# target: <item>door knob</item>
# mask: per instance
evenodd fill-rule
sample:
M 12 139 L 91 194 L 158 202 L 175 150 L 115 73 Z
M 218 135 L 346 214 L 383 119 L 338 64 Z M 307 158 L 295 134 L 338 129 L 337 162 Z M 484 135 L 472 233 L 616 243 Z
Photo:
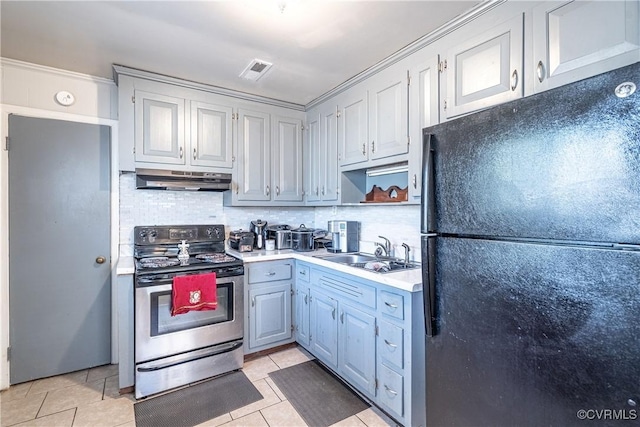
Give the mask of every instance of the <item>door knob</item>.
M 101 264 L 103 264 L 106 260 L 106 258 L 102 256 L 98 256 L 96 259 L 96 263 Z

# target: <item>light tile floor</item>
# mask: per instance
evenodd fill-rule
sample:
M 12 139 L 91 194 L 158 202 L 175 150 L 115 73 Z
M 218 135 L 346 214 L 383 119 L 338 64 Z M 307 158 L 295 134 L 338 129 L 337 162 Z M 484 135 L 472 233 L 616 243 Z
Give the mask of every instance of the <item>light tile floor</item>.
M 0 427 L 17 426 L 67 427 L 74 426 L 135 427 L 135 422 L 133 405 L 136 401 L 132 394 L 119 395 L 117 365 L 104 366 L 16 385 L 0 393 Z M 242 370 L 263 396 L 262 400 L 203 423 L 198 427 L 229 426 L 269 426 L 298 427 L 306 424 L 287 399 L 268 376 L 270 372 L 304 362 L 313 357 L 297 346 L 246 362 Z M 335 427 L 376 427 L 393 425 L 370 408 L 336 424 Z

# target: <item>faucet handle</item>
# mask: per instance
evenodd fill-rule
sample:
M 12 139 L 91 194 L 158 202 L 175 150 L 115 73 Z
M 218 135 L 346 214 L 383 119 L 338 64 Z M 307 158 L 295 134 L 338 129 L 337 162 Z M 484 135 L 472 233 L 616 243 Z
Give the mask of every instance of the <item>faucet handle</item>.
M 405 265 L 407 265 L 409 264 L 409 260 L 410 246 L 407 244 L 403 242 L 402 245 L 405 250 L 405 257 L 404 261 Z

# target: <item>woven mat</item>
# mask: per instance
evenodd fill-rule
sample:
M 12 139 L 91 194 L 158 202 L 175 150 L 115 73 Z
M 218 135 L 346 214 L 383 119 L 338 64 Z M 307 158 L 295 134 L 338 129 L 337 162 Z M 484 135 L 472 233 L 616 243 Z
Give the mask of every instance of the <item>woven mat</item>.
M 137 427 L 191 427 L 257 401 L 264 398 L 261 394 L 240 370 L 232 373 L 166 394 L 138 402 L 134 404 L 135 420 Z
M 309 426 L 316 427 L 326 427 L 352 416 L 370 407 L 370 406 L 333 375 L 314 361 L 309 361 L 294 366 L 269 373 L 269 375 L 278 387 Z

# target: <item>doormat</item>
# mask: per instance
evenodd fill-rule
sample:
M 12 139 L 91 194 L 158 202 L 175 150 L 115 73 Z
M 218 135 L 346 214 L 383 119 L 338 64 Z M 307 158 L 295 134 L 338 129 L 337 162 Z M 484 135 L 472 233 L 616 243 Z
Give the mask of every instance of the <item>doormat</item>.
M 137 427 L 191 427 L 262 399 L 263 397 L 241 370 L 160 396 L 148 399 L 134 404 L 135 420 Z
M 315 361 L 310 361 L 269 373 L 269 375 L 277 386 L 308 425 L 314 427 L 326 427 L 352 416 L 370 407 L 370 406 L 333 375 Z

